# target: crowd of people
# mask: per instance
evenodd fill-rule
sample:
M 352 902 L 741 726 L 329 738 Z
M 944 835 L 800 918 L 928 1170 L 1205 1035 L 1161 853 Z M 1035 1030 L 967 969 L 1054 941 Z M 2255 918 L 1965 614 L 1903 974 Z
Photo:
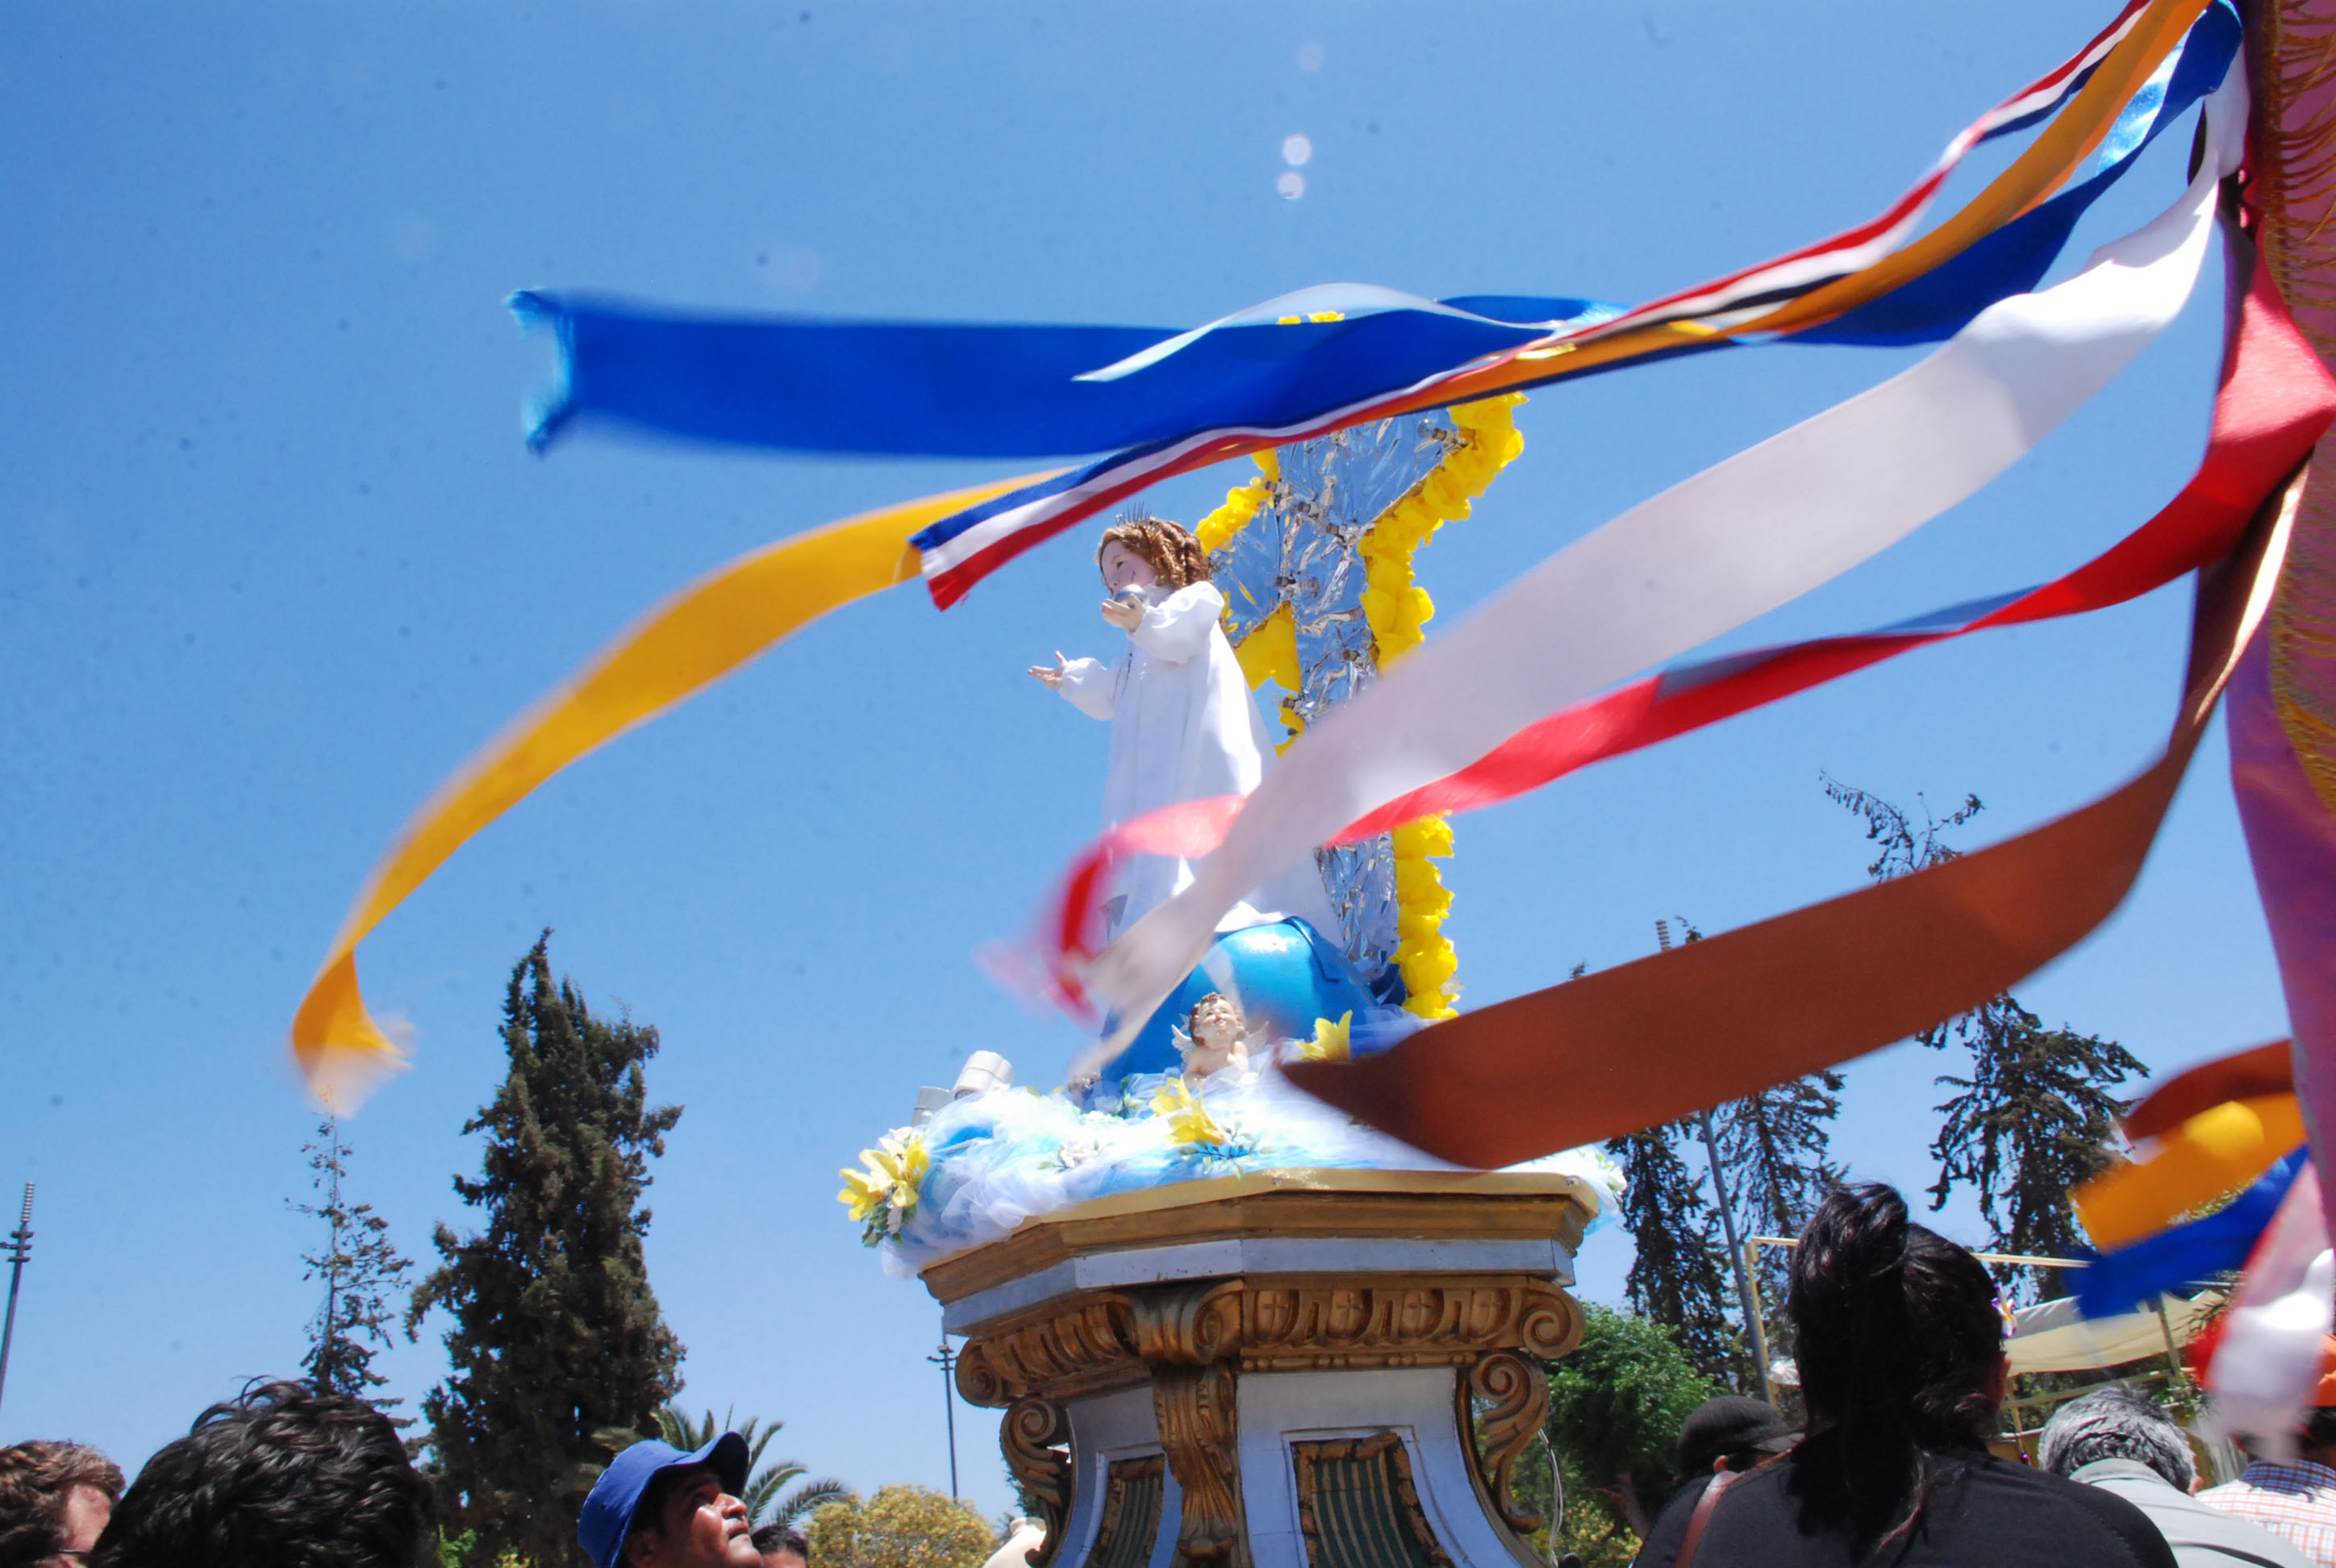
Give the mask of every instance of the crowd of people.
M 1679 1433 L 1680 1485 L 1653 1525 L 1637 1561 L 1647 1568 L 1971 1564 L 2009 1568 L 2336 1568 L 2336 1371 L 2284 1455 L 2257 1454 L 2239 1479 L 2202 1491 L 2189 1437 L 2156 1401 L 2127 1385 L 2109 1383 L 2062 1405 L 2041 1432 L 2034 1465 L 1990 1452 L 2007 1386 L 2003 1318 L 1993 1281 L 1972 1254 L 1910 1220 L 1900 1194 L 1883 1185 L 1837 1189 L 1819 1208 L 1794 1256 L 1788 1300 L 1808 1421 L 1804 1433 L 1766 1403 L 1730 1395 L 1707 1403 Z M 433 1493 L 388 1418 L 365 1401 L 296 1382 L 268 1382 L 202 1413 L 189 1434 L 159 1450 L 131 1484 L 102 1454 L 68 1442 L 27 1442 L 0 1450 L 0 1568 L 419 1568 L 437 1561 L 438 1517 Z M 747 1445 L 726 1433 L 693 1453 L 647 1439 L 615 1456 L 581 1506 L 577 1539 L 596 1568 L 810 1568 L 804 1537 L 786 1525 L 751 1526 L 746 1506 Z
M 1791 1433 L 1771 1407 L 1737 1398 L 1712 1401 L 1689 1420 L 1680 1437 L 1681 1485 L 1656 1521 L 1637 1561 L 1644 1568 L 1764 1568 L 1767 1565 L 1988 1563 L 1988 1568 L 2336 1568 L 2336 1375 L 2321 1386 L 2332 1407 L 2312 1410 L 2288 1459 L 2257 1455 L 2238 1480 L 2201 1492 L 2189 1437 L 2156 1401 L 2127 1385 L 2110 1383 L 2062 1405 L 2039 1434 L 2035 1465 L 1990 1452 L 2008 1383 L 2003 1317 L 1994 1282 L 1974 1255 L 1910 1220 L 1898 1193 L 1873 1184 L 1835 1190 L 1820 1207 L 1795 1251 L 1788 1299 L 1807 1423 L 1806 1435 Z

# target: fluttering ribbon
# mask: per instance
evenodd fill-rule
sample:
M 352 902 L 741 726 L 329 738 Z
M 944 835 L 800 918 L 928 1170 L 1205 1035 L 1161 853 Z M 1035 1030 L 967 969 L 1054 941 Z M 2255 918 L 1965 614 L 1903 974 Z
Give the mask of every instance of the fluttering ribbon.
M 2317 1179 L 2297 1179 L 2291 1183 L 2234 1290 L 2202 1375 L 2212 1399 L 2211 1423 L 2224 1434 L 2245 1437 L 2253 1450 L 2277 1459 L 2293 1456 L 2297 1428 L 2325 1365 L 2336 1270 Z
M 2158 1084 L 2125 1115 L 2120 1127 L 2128 1141 L 2158 1137 L 2198 1114 L 2225 1103 L 2294 1092 L 2291 1042 L 2282 1039 L 2197 1064 Z
M 1114 457 L 937 524 L 919 538 L 929 588 L 944 609 L 1004 561 L 1123 498 L 1175 473 L 1376 418 L 1640 362 L 1728 346 L 1741 336 L 1819 333 L 1825 343 L 1901 344 L 1944 339 L 1993 301 L 2033 288 L 2082 214 L 2158 132 L 2223 77 L 2241 32 L 2226 0 L 2136 0 L 2078 53 L 1961 131 L 1921 180 L 1874 219 L 1802 249 L 1630 310 L 1578 298 L 1481 296 L 1435 301 L 1362 285 L 1335 284 L 1289 295 L 1181 335 L 1153 328 L 687 317 L 608 299 L 530 290 L 513 297 L 523 318 L 552 326 L 561 349 L 559 382 L 533 414 L 530 438 L 540 447 L 579 420 L 607 419 L 686 438 L 784 450 L 1008 456 L 1117 450 Z M 1942 227 L 1909 243 L 1946 178 L 1972 148 L 2054 115 L 2059 115 L 2004 173 Z M 2098 149 L 2102 167 L 2080 186 L 2043 200 Z
M 2088 1319 L 2116 1318 L 2166 1292 L 2241 1269 L 2275 1214 L 2291 1184 L 2310 1162 L 2300 1150 L 2282 1159 L 2225 1206 L 2206 1216 L 2169 1228 L 2119 1248 L 2088 1257 L 2090 1266 L 2077 1275 L 2078 1309 Z
M 2219 180 L 2238 166 L 2244 129 L 2245 83 L 2229 73 L 2207 111 L 2207 157 L 2182 198 L 2156 221 L 2098 251 L 2085 271 L 2051 289 L 1994 305 L 1947 345 L 1911 369 L 1671 488 L 1560 551 L 1314 726 L 1260 785 L 1190 885 L 1138 921 L 1094 960 L 1081 983 L 1118 1025 L 1102 1048 L 1112 1053 L 1193 966 L 1230 905 L 1355 821 L 1469 765 L 1550 713 L 1787 602 L 1893 543 L 1994 479 L 2126 365 L 2181 308 L 2205 252 Z
M 2336 381 L 2300 336 L 2266 269 L 2252 264 L 2252 248 L 2235 235 L 2231 270 L 2244 284 L 2236 323 L 2226 346 L 2206 452 L 2193 477 L 2162 511 L 2105 552 L 2049 584 L 1943 609 L 1866 634 L 1821 638 L 1684 665 L 1590 700 L 1528 726 L 1480 760 L 1348 823 L 1330 842 L 1351 842 L 1423 816 L 1458 813 L 1515 798 L 1588 765 L 1675 737 L 1920 648 L 1994 628 L 2088 612 L 2137 598 L 2230 552 L 2258 500 L 2302 463 L 2336 415 Z M 1092 1022 L 1075 973 L 1101 948 L 1110 868 L 1134 853 L 1164 853 L 1196 861 L 1216 849 L 1240 809 L 1240 796 L 1165 806 L 1105 832 L 1077 856 L 1052 895 L 1033 940 L 1035 964 L 1000 969 Z M 2190 1074 L 2163 1085 L 2134 1111 L 2129 1135 L 2151 1136 L 2158 1107 L 2188 1104 L 2183 1116 L 2244 1095 L 2235 1088 L 2191 1102 L 2210 1080 Z M 2216 1063 L 2214 1085 L 2237 1085 L 2240 1066 Z M 2273 1047 L 2281 1079 L 2263 1094 L 2285 1087 L 2284 1043 Z M 2244 1070 L 2263 1074 L 2252 1053 Z
M 2140 1160 L 2114 1166 L 2070 1191 L 2069 1197 L 2076 1215 L 2096 1244 L 2107 1250 L 2124 1246 L 2158 1231 L 2216 1198 L 2251 1183 L 2305 1142 L 2302 1112 L 2292 1091 L 2225 1102 L 2199 1112 L 2161 1135 Z
M 916 562 L 904 540 L 925 521 L 985 493 L 1025 482 L 1017 479 L 881 510 L 800 534 L 730 562 L 651 611 L 460 768 L 414 816 L 368 879 L 295 1017 L 291 1033 L 295 1056 L 313 1087 L 338 1110 L 352 1109 L 380 1076 L 400 1065 L 401 1054 L 365 1006 L 355 969 L 356 945 L 462 843 L 566 765 L 727 674 L 802 626 L 839 606 L 916 578 Z
M 2128 892 L 2246 639 L 2262 623 L 2302 487 L 2292 481 L 2264 504 L 2238 551 L 2201 573 L 2187 675 L 2164 754 L 2134 779 L 2099 800 L 2004 842 L 1825 902 L 1431 1025 L 1386 1052 L 1346 1067 L 1289 1064 L 1292 1081 L 1358 1118 L 1447 1160 L 1490 1167 L 1660 1124 L 1875 1050 L 1998 995 L 2096 929 Z

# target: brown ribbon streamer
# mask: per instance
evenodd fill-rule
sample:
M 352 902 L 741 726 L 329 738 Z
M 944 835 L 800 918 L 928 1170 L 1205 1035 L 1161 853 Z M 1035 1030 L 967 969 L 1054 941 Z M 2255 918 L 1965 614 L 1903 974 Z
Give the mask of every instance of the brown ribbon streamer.
M 2197 1115 L 2226 1102 L 2294 1093 L 2291 1041 L 2283 1039 L 2196 1065 L 2165 1081 L 2136 1104 L 2122 1123 L 2125 1135 L 2130 1141 L 2159 1136 Z
M 2304 486 L 2299 472 L 2263 504 L 2236 551 L 2200 574 L 2188 670 L 2177 715 L 2160 760 L 2100 800 L 2000 844 L 1800 911 L 1435 1024 L 1386 1053 L 1350 1064 L 1290 1063 L 1290 1077 L 1330 1105 L 1445 1160 L 1491 1168 L 1661 1124 L 1881 1048 L 1988 1000 L 2081 940 L 2111 913 L 2132 888 L 2191 755 L 2250 636 L 2262 620 Z

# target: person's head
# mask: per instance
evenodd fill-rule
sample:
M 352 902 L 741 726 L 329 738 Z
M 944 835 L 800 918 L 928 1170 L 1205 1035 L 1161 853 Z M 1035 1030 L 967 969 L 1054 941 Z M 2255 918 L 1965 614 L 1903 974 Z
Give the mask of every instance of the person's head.
M 762 1559 L 750 1538 L 746 1509 L 739 1496 L 745 1487 L 750 1456 L 744 1439 L 735 1433 L 726 1433 L 693 1454 L 653 1439 L 634 1444 L 617 1456 L 590 1490 L 579 1517 L 578 1540 L 599 1568 L 761 1568 Z
M 1195 1003 L 1187 1017 L 1185 1031 L 1190 1043 L 1182 1049 L 1183 1071 L 1187 1077 L 1202 1077 L 1231 1065 L 1247 1066 L 1249 1024 L 1237 1002 L 1212 991 Z
M 1171 592 L 1209 578 L 1206 554 L 1194 534 L 1171 520 L 1139 514 L 1118 521 L 1102 533 L 1096 557 L 1106 591 L 1114 593 L 1124 588 L 1158 586 Z
M 2062 1405 L 2044 1426 L 2039 1440 L 2038 1456 L 2040 1466 L 2064 1477 L 2098 1460 L 2123 1459 L 2142 1462 L 2175 1488 L 2188 1492 L 2196 1479 L 2195 1458 L 2183 1432 L 2156 1402 L 2128 1386 L 2108 1385 Z
M 803 1533 L 790 1524 L 774 1523 L 754 1529 L 750 1538 L 760 1557 L 764 1568 L 808 1568 L 810 1554 L 808 1543 Z
M 1868 1183 L 1837 1188 L 1825 1198 L 1804 1232 L 1793 1258 L 1788 1308 L 1796 1328 L 1796 1359 L 1813 1427 L 1843 1427 L 1845 1444 L 1901 1450 L 1910 1443 L 1928 1449 L 1979 1446 L 1992 1431 L 2004 1389 L 2003 1323 L 1991 1278 L 1970 1251 L 1909 1221 L 1903 1198 L 1886 1184 Z
M 30 1440 L 0 1449 L 0 1563 L 34 1568 L 76 1568 L 96 1541 L 124 1486 L 122 1472 L 97 1450 L 68 1442 Z
M 1792 1446 L 1798 1435 L 1770 1403 L 1745 1397 L 1730 1395 L 1713 1398 L 1693 1412 L 1683 1425 L 1676 1446 L 1680 1481 L 1689 1481 L 1720 1469 L 1744 1470 L 1752 1468 Z
M 429 1484 L 414 1467 L 390 1419 L 366 1402 L 293 1380 L 254 1385 L 235 1400 L 214 1406 L 200 1415 L 189 1434 L 155 1453 L 118 1503 L 91 1561 L 98 1568 L 297 1568 L 329 1563 L 338 1568 L 412 1568 L 435 1562 L 436 1512 Z

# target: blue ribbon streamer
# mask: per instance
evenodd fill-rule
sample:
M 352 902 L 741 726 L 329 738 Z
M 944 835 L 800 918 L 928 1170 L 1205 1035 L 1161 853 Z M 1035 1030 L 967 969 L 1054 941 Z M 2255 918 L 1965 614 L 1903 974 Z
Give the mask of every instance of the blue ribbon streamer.
M 2299 1150 L 2280 1162 L 2224 1209 L 2207 1217 L 2172 1228 L 2108 1253 L 2091 1257 L 2092 1266 L 2081 1271 L 2078 1296 L 2080 1311 L 2088 1318 L 2107 1318 L 2128 1312 L 2169 1290 L 2242 1268 L 2308 1159 L 2308 1151 Z
M 530 443 L 540 450 L 582 419 L 602 419 L 685 439 L 765 449 L 947 457 L 1051 458 L 1152 447 L 1216 429 L 1282 428 L 1388 394 L 1547 334 L 1552 323 L 1602 320 L 1621 307 L 1577 298 L 1480 295 L 1387 309 L 1387 290 L 1357 289 L 1375 303 L 1340 321 L 1281 323 L 1241 317 L 1200 332 L 1155 360 L 1099 380 L 1095 374 L 1184 336 L 1166 328 L 686 316 L 601 297 L 526 291 L 511 301 L 523 321 L 556 330 L 561 360 L 556 387 L 530 411 Z M 1990 303 L 2037 287 L 2082 216 L 2132 165 L 2140 151 L 2221 81 L 2239 48 L 2240 24 L 2227 0 L 2216 0 L 2172 58 L 2120 113 L 2088 178 L 1923 275 L 1829 323 L 1783 336 L 1782 341 L 1893 346 L 1947 339 Z M 1709 351 L 1732 343 L 1718 337 L 1659 355 Z M 1556 361 L 1545 381 L 1568 375 Z

